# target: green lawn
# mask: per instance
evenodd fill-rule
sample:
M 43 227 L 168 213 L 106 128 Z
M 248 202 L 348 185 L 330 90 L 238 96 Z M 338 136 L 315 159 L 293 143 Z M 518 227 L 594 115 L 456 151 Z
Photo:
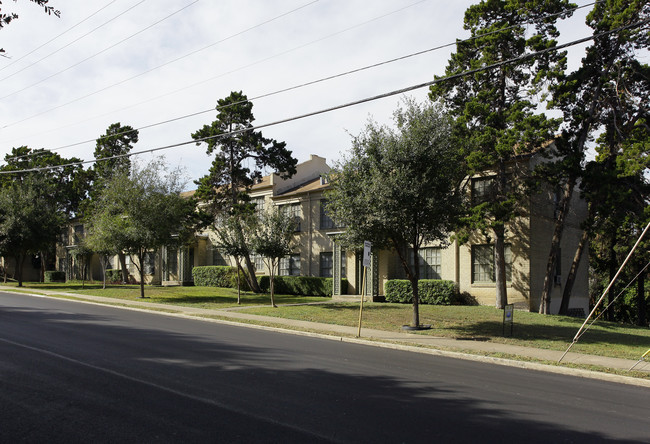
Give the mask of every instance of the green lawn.
M 420 312 L 421 323 L 432 325 L 433 329 L 416 333 L 420 334 L 471 340 L 480 340 L 564 351 L 573 338 L 584 320 L 575 318 L 543 315 L 520 311 L 514 312 L 514 337 L 503 337 L 503 311 L 484 306 L 436 306 L 422 305 Z M 80 283 L 50 284 L 26 283 L 24 288 L 31 291 L 52 290 L 75 294 L 84 294 L 109 297 L 114 299 L 164 303 L 215 309 L 236 307 L 237 292 L 233 289 L 206 287 L 145 287 L 146 300 L 138 299 L 140 286 L 110 286 L 103 291 L 100 284 L 86 284 L 83 290 Z M 313 302 L 330 302 L 330 298 L 276 295 L 276 303 L 281 307 L 271 308 L 268 294 L 257 295 L 249 292 L 242 292 L 242 311 L 253 314 L 350 326 L 358 325 L 359 305 L 350 303 L 327 303 L 315 305 L 287 305 Z M 576 352 L 638 360 L 650 347 L 650 329 L 599 321 L 579 340 L 572 350 Z M 369 303 L 364 306 L 363 327 L 395 331 L 411 321 L 412 307 L 406 304 Z
M 139 301 L 192 306 L 198 308 L 217 309 L 237 306 L 237 289 L 209 287 L 177 286 L 168 287 L 154 286 L 145 286 L 145 299 L 139 299 L 140 293 L 140 285 L 108 285 L 106 289 L 102 289 L 101 283 L 86 283 L 82 286 L 81 282 L 65 283 L 35 283 L 29 282 L 24 284 L 23 289 L 31 291 L 46 290 L 77 294 L 108 297 L 123 300 Z M 255 294 L 251 292 L 241 292 L 241 306 L 247 306 L 270 305 L 270 298 L 268 294 Z M 330 299 L 322 297 L 307 297 L 288 295 L 275 295 L 276 304 L 292 304 L 310 302 L 322 302 Z M 6 285 L 17 288 L 16 284 L 11 283 Z
M 564 351 L 571 342 L 584 320 L 561 316 L 552 316 L 520 311 L 514 313 L 514 337 L 503 337 L 503 311 L 488 306 L 435 306 L 425 305 L 420 307 L 421 324 L 432 324 L 432 329 L 416 333 L 419 334 L 470 340 L 483 340 L 501 343 Z M 632 359 L 638 359 L 650 346 L 650 329 L 599 321 L 573 346 L 572 351 L 589 354 Z M 249 313 L 351 326 L 358 326 L 359 308 L 358 304 L 333 303 L 325 305 L 286 306 L 275 309 L 263 307 L 251 308 L 242 311 Z M 371 303 L 364 306 L 362 327 L 367 328 L 390 330 L 399 330 L 401 326 L 410 322 L 412 313 L 412 305 L 381 303 Z

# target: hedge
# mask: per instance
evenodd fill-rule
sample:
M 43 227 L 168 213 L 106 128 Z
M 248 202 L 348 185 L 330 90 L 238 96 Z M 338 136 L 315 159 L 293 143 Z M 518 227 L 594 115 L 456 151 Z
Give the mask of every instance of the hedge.
M 65 282 L 66 279 L 65 272 L 61 271 L 45 271 L 44 274 L 44 281 L 45 283 L 56 282 Z
M 209 286 L 214 287 L 237 288 L 237 268 L 229 266 L 200 266 L 192 268 L 192 274 L 195 286 Z M 240 272 L 240 285 L 242 290 L 246 291 L 249 289 L 245 278 Z
M 421 304 L 438 305 L 452 305 L 458 301 L 458 292 L 454 282 L 446 280 L 419 280 L 418 285 L 419 299 Z M 406 303 L 413 303 L 413 298 L 410 280 L 388 280 L 385 284 L 385 296 L 387 302 Z
M 122 270 L 120 269 L 107 269 L 106 268 L 105 273 L 106 282 L 113 283 L 121 283 L 122 281 Z
M 302 276 L 274 276 L 274 293 L 279 294 L 313 296 L 331 296 L 333 292 L 333 278 Z M 270 276 L 259 276 L 258 280 L 261 290 L 265 292 L 270 291 Z M 347 279 L 342 279 L 341 283 L 343 295 L 347 293 L 348 283 Z
M 331 296 L 333 291 L 333 279 L 329 278 L 300 276 L 275 276 L 274 281 L 274 293 L 279 294 L 314 296 Z M 237 288 L 236 273 L 236 267 L 222 266 L 200 266 L 192 268 L 192 274 L 195 286 L 206 286 L 232 288 Z M 264 292 L 268 292 L 270 288 L 270 280 L 269 276 L 257 276 L 260 288 Z M 348 280 L 342 279 L 341 285 L 342 293 L 346 295 L 348 287 Z M 242 274 L 241 279 L 242 290 L 249 290 L 247 283 Z

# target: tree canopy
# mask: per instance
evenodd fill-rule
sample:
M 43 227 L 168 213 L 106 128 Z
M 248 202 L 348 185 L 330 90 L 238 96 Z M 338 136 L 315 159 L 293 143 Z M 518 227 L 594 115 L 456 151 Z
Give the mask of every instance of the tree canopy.
M 217 100 L 217 118 L 210 125 L 206 125 L 191 135 L 198 145 L 207 144 L 207 154 L 215 154 L 209 173 L 196 182 L 198 186 L 196 196 L 205 203 L 204 209 L 208 210 L 213 217 L 226 214 L 236 215 L 252 211 L 248 192 L 257 179 L 261 178 L 264 169 L 270 169 L 284 178 L 290 177 L 295 174 L 297 161 L 286 147 L 286 143 L 264 137 L 260 131 L 255 131 L 253 125 L 255 119 L 252 111 L 253 105 L 241 91 L 231 93 L 227 98 Z M 254 291 L 259 292 L 259 286 L 254 277 L 254 268 L 248 251 L 243 254 L 248 271 L 249 285 Z
M 407 99 L 404 108 L 398 108 L 394 114 L 395 129 L 369 122 L 363 133 L 353 139 L 351 150 L 342 162 L 331 171 L 332 189 L 326 195 L 328 212 L 337 223 L 347 227 L 341 239 L 344 244 L 357 247 L 370 240 L 374 247 L 395 249 L 412 287 L 414 299 L 412 326 L 419 326 L 419 299 L 417 282 L 419 278 L 419 250 L 424 244 L 446 244 L 461 212 L 462 195 L 461 184 L 465 173 L 459 151 L 451 141 L 451 121 L 439 105 L 422 105 Z
M 548 118 L 537 110 L 538 104 L 534 97 L 557 78 L 566 66 L 565 53 L 550 51 L 534 57 L 523 57 L 537 51 L 555 47 L 558 34 L 555 23 L 558 19 L 570 15 L 571 4 L 565 0 L 511 0 L 499 1 L 485 0 L 468 8 L 464 18 L 464 27 L 471 32 L 471 39 L 458 41 L 456 51 L 450 58 L 446 71 L 447 77 L 505 62 L 501 65 L 435 84 L 431 87 L 430 96 L 434 99 L 443 99 L 455 121 L 454 134 L 466 160 L 469 174 L 490 176 L 489 187 L 480 200 L 474 200 L 471 217 L 466 220 L 469 230 L 491 231 L 494 237 L 496 294 L 496 307 L 501 308 L 507 303 L 505 251 L 506 224 L 519 214 L 524 197 L 520 187 L 512 184 L 521 183 L 525 170 L 516 168 L 512 161 L 518 157 L 540 149 L 552 139 L 560 121 Z
M 141 297 L 144 297 L 144 264 L 145 254 L 160 247 L 184 242 L 193 232 L 195 201 L 181 196 L 183 184 L 182 176 L 178 170 L 168 171 L 161 160 L 155 160 L 144 167 L 135 166 L 130 173 L 122 171 L 112 177 L 101 192 L 98 205 L 90 218 L 89 236 L 92 244 L 104 246 L 101 250 L 126 252 L 133 258 L 140 275 Z
M 292 253 L 294 248 L 295 220 L 292 216 L 284 213 L 277 208 L 272 208 L 261 214 L 258 222 L 255 227 L 251 242 L 252 249 L 258 254 L 263 257 L 269 271 L 270 279 L 270 296 L 271 306 L 276 307 L 274 300 L 274 280 L 280 259 Z

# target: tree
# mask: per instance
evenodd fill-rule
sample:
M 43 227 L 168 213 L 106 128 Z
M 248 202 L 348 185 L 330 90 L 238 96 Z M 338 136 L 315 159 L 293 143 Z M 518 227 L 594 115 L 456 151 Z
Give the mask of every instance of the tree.
M 587 54 L 578 70 L 567 75 L 560 76 L 560 81 L 553 88 L 553 99 L 549 106 L 559 109 L 563 112 L 564 123 L 561 134 L 556 140 L 556 150 L 552 153 L 557 160 L 547 164 L 538 172 L 557 189 L 562 191 L 554 233 L 548 260 L 542 299 L 545 303 L 540 306 L 540 312 L 548 312 L 556 258 L 563 232 L 565 216 L 569 210 L 570 198 L 578 179 L 588 180 L 583 169 L 585 150 L 593 135 L 604 131 L 608 121 L 618 127 L 643 125 L 643 113 L 638 112 L 647 101 L 648 91 L 647 73 L 643 74 L 644 67 L 638 62 L 639 50 L 648 46 L 648 19 L 650 8 L 647 3 L 641 0 L 626 1 L 610 0 L 596 3 L 587 20 L 587 25 L 593 29 L 595 40 L 587 49 Z M 561 314 L 567 314 L 573 283 L 571 272 L 565 284 L 560 310 Z M 571 268 L 576 269 L 586 242 L 582 239 Z M 633 112 L 629 105 L 640 102 L 641 107 Z M 624 114 L 616 113 L 624 103 L 628 111 Z M 639 153 L 631 158 L 640 159 L 644 158 Z
M 85 288 L 85 283 L 87 272 L 89 265 L 91 259 L 94 252 L 87 244 L 86 240 L 84 238 L 76 245 L 70 250 L 71 255 L 80 266 L 81 270 L 82 285 L 82 289 Z
M 29 0 L 35 3 L 44 8 L 44 12 L 50 15 L 55 15 L 56 17 L 60 17 L 60 11 L 53 8 L 53 6 L 48 6 L 49 0 Z M 18 18 L 17 14 L 13 12 L 5 13 L 0 12 L 0 29 L 7 25 L 12 21 Z M 3 48 L 0 48 L 0 54 L 5 52 Z M 0 6 L 2 3 L 0 0 Z
M 248 193 L 255 180 L 262 177 L 262 170 L 269 168 L 273 170 L 283 178 L 288 178 L 295 174 L 297 161 L 286 147 L 286 143 L 263 137 L 262 133 L 253 129 L 254 117 L 252 111 L 253 105 L 242 92 L 232 92 L 228 97 L 218 100 L 217 109 L 217 119 L 210 125 L 205 125 L 191 136 L 198 144 L 207 143 L 207 154 L 215 154 L 209 173 L 197 181 L 197 197 L 207 203 L 205 210 L 211 213 L 212 217 L 243 214 L 253 212 Z M 248 247 L 242 254 L 248 271 L 247 276 L 250 288 L 256 292 L 261 292 L 255 277 L 254 267 L 251 261 Z
M 523 57 L 534 52 L 554 47 L 558 33 L 554 24 L 557 19 L 569 15 L 568 8 L 572 6 L 565 0 L 485 0 L 467 9 L 463 26 L 471 32 L 471 39 L 457 42 L 457 52 L 452 54 L 445 74 L 451 76 L 490 66 L 498 62 L 516 61 L 437 83 L 431 87 L 430 98 L 444 100 L 456 123 L 454 130 L 456 139 L 463 148 L 470 175 L 488 175 L 490 182 L 489 191 L 472 203 L 471 216 L 466 219 L 468 229 L 474 231 L 491 232 L 494 237 L 496 294 L 496 308 L 503 308 L 507 303 L 505 249 L 506 230 L 508 223 L 521 213 L 526 196 L 519 185 L 527 171 L 517 168 L 516 159 L 541 148 L 553 137 L 560 121 L 536 113 L 537 104 L 534 95 L 539 93 L 565 69 L 564 53 L 549 52 L 533 57 Z
M 194 220 L 195 202 L 180 195 L 183 185 L 182 177 L 179 170 L 168 171 L 162 161 L 156 159 L 143 168 L 134 167 L 130 174 L 123 170 L 111 178 L 102 191 L 95 210 L 90 219 L 90 228 L 91 236 L 98 236 L 105 240 L 107 248 L 114 251 L 123 251 L 130 255 L 140 275 L 140 297 L 144 297 L 144 274 L 145 254 L 166 245 L 183 242 L 191 236 Z
M 248 246 L 250 242 L 250 238 L 255 226 L 258 222 L 254 215 L 250 214 L 245 214 L 236 216 L 229 216 L 215 220 L 214 225 L 217 236 L 217 248 L 235 260 L 237 276 L 237 289 L 238 291 L 237 304 L 241 305 L 241 289 L 240 274 L 245 274 L 241 265 L 241 261 L 243 257 L 249 250 Z
M 97 139 L 94 154 L 96 161 L 92 170 L 92 186 L 90 192 L 90 199 L 85 209 L 87 213 L 93 213 L 93 206 L 98 202 L 98 197 L 114 176 L 122 174 L 129 174 L 131 167 L 131 161 L 128 155 L 134 144 L 138 142 L 139 138 L 139 132 L 128 125 L 122 126 L 120 122 L 111 124 L 107 129 L 106 132 Z M 128 272 L 124 253 L 119 250 L 118 257 L 121 265 L 123 282 L 128 281 Z
M 85 239 L 85 246 L 91 251 L 99 256 L 100 263 L 102 270 L 102 279 L 103 283 L 102 288 L 106 290 L 106 270 L 109 256 L 112 255 L 122 253 L 116 249 L 117 247 L 114 241 L 110 236 L 111 234 L 111 230 L 90 230 Z M 105 214 L 101 216 L 96 216 L 106 218 L 106 220 L 95 222 L 99 226 L 103 226 L 111 224 L 109 220 L 111 214 Z
M 17 182 L 11 185 L 0 188 L 0 250 L 6 255 L 11 256 L 15 259 L 16 267 L 16 277 L 19 288 L 23 283 L 23 267 L 25 259 L 30 255 L 44 251 L 53 245 L 63 225 L 67 219 L 58 211 L 54 204 L 42 190 L 45 188 L 40 176 L 27 177 L 23 182 Z
M 274 301 L 274 280 L 280 259 L 292 253 L 296 224 L 294 218 L 274 208 L 262 214 L 258 223 L 251 242 L 251 246 L 255 252 L 263 257 L 269 271 L 270 285 L 270 296 L 271 306 L 277 307 Z
M 87 195 L 88 175 L 77 158 L 66 159 L 55 153 L 42 149 L 33 150 L 25 146 L 13 149 L 11 153 L 5 156 L 6 165 L 0 168 L 0 187 L 7 192 L 5 196 L 13 196 L 14 202 L 5 208 L 6 222 L 10 224 L 22 219 L 24 231 L 8 243 L 17 251 L 5 250 L 6 254 L 24 259 L 27 254 L 39 254 L 41 261 L 41 273 L 43 274 L 56 241 L 56 236 L 60 233 L 68 219 L 76 214 Z M 15 202 L 21 202 L 22 207 L 15 207 Z M 27 229 L 35 223 L 34 230 Z M 37 204 L 39 208 L 31 208 Z M 4 229 L 11 230 L 6 225 Z M 38 222 L 31 221 L 32 218 Z M 39 249 L 35 250 L 37 244 Z
M 451 121 L 439 105 L 421 105 L 406 99 L 404 109 L 398 108 L 394 114 L 395 129 L 369 122 L 364 132 L 354 139 L 350 154 L 331 172 L 332 188 L 327 195 L 327 209 L 332 218 L 346 227 L 342 240 L 349 245 L 360 245 L 365 240 L 373 242 L 373 247 L 395 249 L 411 285 L 413 294 L 413 311 L 412 326 L 419 326 L 419 296 L 418 291 L 420 247 L 435 242 L 443 244 L 448 242 L 450 232 L 454 229 L 461 210 L 462 193 L 460 185 L 465 174 L 462 167 L 463 162 L 451 139 Z

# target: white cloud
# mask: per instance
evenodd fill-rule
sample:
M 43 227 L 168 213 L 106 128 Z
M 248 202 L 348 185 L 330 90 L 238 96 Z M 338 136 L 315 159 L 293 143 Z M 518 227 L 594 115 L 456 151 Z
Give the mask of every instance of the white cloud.
M 0 153 L 2 157 L 14 146 L 51 149 L 97 138 L 113 121 L 138 127 L 213 108 L 217 100 L 238 89 L 253 97 L 455 41 L 468 35 L 462 28 L 463 12 L 473 1 L 457 0 L 451 2 L 402 0 L 321 0 L 308 5 L 309 0 L 241 0 L 199 1 L 131 39 L 60 74 L 56 74 L 191 4 L 192 0 L 160 0 L 138 4 L 140 0 L 118 0 L 60 38 L 10 66 L 8 64 L 77 23 L 107 4 L 81 0 L 51 1 L 62 13 L 61 19 L 47 16 L 34 4 L 25 0 L 13 3 L 21 18 L 0 32 L 1 45 L 13 59 L 0 58 L 0 80 L 69 43 L 127 9 L 134 9 L 34 66 L 0 82 L 1 97 L 55 75 L 50 79 L 0 101 Z M 431 80 L 434 75 L 443 75 L 451 47 L 391 64 L 255 101 L 254 112 L 259 125 L 349 102 Z M 371 114 L 379 122 L 388 122 L 400 98 L 393 97 L 264 129 L 265 136 L 285 141 L 301 162 L 314 153 L 334 160 L 350 147 L 350 134 L 358 134 Z M 214 119 L 214 112 L 142 130 L 136 151 L 190 140 L 191 133 Z M 193 180 L 208 171 L 210 161 L 203 149 L 192 144 L 164 152 L 170 162 L 184 164 Z M 91 159 L 95 142 L 60 150 L 62 155 Z M 562 41 L 584 34 L 584 14 L 571 20 Z M 221 40 L 212 47 L 140 76 L 145 71 Z M 303 5 L 308 6 L 264 24 L 260 24 Z M 423 100 L 428 90 L 422 89 L 410 94 Z

